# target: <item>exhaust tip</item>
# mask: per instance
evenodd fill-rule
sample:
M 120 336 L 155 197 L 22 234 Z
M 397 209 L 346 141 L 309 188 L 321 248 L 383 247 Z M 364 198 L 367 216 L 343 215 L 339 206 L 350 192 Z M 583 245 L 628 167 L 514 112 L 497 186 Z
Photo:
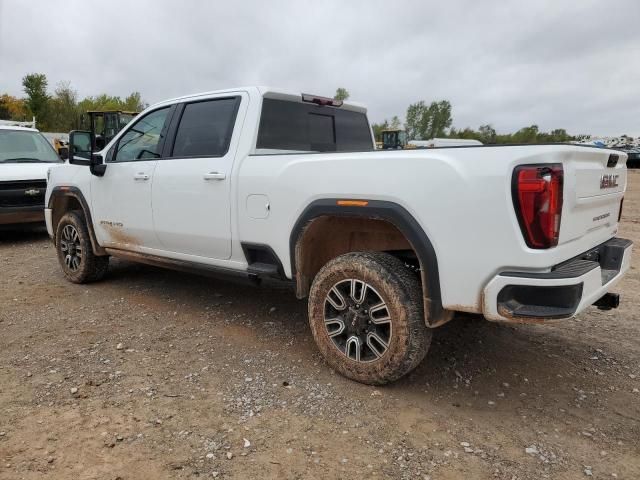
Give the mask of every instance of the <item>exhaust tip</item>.
M 603 296 L 592 305 L 596 306 L 599 310 L 609 310 L 613 309 L 618 308 L 620 301 L 620 295 L 616 293 L 607 293 Z

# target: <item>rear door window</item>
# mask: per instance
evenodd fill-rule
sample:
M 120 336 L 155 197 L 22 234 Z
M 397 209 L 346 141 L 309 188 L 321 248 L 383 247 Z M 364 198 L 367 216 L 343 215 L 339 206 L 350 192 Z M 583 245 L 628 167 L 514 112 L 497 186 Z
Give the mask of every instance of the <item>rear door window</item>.
M 231 97 L 196 102 L 186 104 L 177 129 L 173 148 L 172 157 L 223 157 L 228 151 L 237 112 L 240 101 L 240 97 Z
M 369 125 L 366 114 L 344 109 L 298 102 L 265 98 L 263 104 L 256 148 L 261 149 L 298 151 L 305 152 L 325 152 L 370 151 L 374 149 Z

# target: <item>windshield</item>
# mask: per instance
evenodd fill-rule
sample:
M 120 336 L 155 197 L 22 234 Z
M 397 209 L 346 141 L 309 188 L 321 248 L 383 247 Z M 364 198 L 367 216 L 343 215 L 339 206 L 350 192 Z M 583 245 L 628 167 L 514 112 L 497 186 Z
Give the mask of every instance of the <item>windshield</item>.
M 0 163 L 25 163 L 48 162 L 61 162 L 56 152 L 46 139 L 39 132 L 12 130 L 0 130 Z

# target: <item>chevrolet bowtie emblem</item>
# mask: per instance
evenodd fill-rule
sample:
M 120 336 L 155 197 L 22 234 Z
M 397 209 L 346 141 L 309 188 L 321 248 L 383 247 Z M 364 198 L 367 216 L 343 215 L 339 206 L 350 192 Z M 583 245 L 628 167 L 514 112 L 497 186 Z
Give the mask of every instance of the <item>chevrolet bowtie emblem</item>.
M 40 192 L 40 190 L 36 188 L 32 188 L 25 190 L 24 194 L 28 196 L 37 196 Z

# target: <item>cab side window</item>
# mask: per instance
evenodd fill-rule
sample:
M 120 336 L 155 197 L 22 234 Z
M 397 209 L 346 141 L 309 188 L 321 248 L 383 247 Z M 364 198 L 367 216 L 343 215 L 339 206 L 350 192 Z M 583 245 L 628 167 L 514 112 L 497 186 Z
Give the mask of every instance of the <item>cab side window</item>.
M 186 104 L 178 127 L 171 157 L 223 157 L 228 151 L 240 99 L 238 96 L 231 98 L 223 98 L 196 102 Z
M 135 122 L 118 141 L 116 154 L 113 161 L 117 162 L 154 159 L 161 157 L 161 150 L 165 133 L 165 125 L 170 110 L 170 106 L 154 111 L 146 115 Z

